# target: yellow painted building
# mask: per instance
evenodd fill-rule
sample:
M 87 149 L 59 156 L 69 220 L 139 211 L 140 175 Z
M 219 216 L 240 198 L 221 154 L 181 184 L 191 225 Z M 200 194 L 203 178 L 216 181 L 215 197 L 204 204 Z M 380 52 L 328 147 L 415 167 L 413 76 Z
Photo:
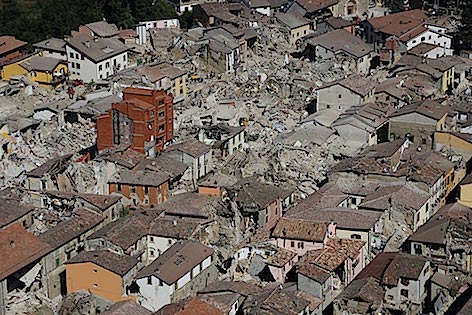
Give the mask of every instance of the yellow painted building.
M 173 66 L 165 63 L 161 63 L 156 65 L 139 68 L 136 72 L 144 77 L 146 81 L 152 84 L 154 88 L 163 90 L 167 93 L 172 93 L 174 97 L 174 104 L 182 100 L 187 96 L 188 90 L 188 72 L 179 68 Z
M 64 61 L 59 59 L 48 57 L 43 57 L 36 55 L 27 58 L 15 63 L 10 64 L 4 67 L 3 72 L 3 80 L 9 80 L 14 76 L 21 76 L 26 75 L 29 81 L 38 83 L 41 86 L 47 88 L 57 88 L 62 86 L 66 79 L 68 74 L 67 63 Z
M 472 173 L 467 176 L 464 179 L 459 185 L 459 203 L 460 203 L 469 207 L 472 207 Z
M 443 72 L 442 85 L 441 91 L 444 95 L 450 86 L 452 89 L 454 86 L 454 67 L 451 68 Z
M 136 301 L 136 297 L 127 294 L 127 286 L 130 285 L 137 272 L 138 260 L 127 255 L 120 255 L 107 250 L 98 250 L 94 251 L 83 251 L 66 263 L 66 272 L 67 294 L 81 290 L 84 290 L 102 297 L 108 300 L 115 302 L 126 300 L 131 300 Z

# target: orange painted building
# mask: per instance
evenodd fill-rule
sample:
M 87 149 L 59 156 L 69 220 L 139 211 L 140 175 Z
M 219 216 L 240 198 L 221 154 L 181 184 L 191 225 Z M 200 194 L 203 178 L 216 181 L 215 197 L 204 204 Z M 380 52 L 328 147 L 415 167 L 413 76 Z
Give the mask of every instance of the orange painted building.
M 96 251 L 83 251 L 66 263 L 66 270 L 67 292 L 68 294 L 76 291 L 83 290 L 97 295 L 114 302 L 125 300 L 131 300 L 136 301 L 136 297 L 128 295 L 128 287 L 137 273 L 137 259 L 127 255 L 120 255 L 107 250 L 98 250 Z
M 164 148 L 164 144 L 173 137 L 173 98 L 172 94 L 167 94 L 163 91 L 129 87 L 123 90 L 123 101 L 111 104 L 111 110 L 97 117 L 97 146 L 99 151 L 108 148 L 118 145 L 129 144 L 131 148 L 148 156 L 153 156 Z
M 135 171 L 125 171 L 120 173 L 109 181 L 109 193 L 120 193 L 128 199 L 132 201 L 135 206 L 148 207 L 153 207 L 162 203 L 168 199 L 169 180 L 170 178 L 168 174 L 163 172 L 153 171 L 133 170 Z

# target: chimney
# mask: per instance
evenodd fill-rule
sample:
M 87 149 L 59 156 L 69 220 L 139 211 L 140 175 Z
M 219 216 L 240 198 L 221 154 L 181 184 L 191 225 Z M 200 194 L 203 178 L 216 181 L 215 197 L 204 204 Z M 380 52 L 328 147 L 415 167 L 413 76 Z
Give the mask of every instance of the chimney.
M 84 45 L 88 48 L 90 48 L 90 43 L 88 40 L 84 42 Z
M 13 240 L 10 241 L 10 246 L 13 248 L 15 248 L 15 241 Z

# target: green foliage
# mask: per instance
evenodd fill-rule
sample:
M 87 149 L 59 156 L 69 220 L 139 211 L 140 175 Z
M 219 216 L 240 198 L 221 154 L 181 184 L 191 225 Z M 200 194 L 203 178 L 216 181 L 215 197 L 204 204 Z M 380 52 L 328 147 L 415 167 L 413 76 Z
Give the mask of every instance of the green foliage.
M 122 206 L 120 210 L 120 217 L 122 218 L 128 216 L 129 212 L 129 206 Z
M 464 2 L 468 5 L 465 5 L 461 14 L 462 20 L 461 18 L 462 26 L 457 35 L 458 43 L 460 48 L 472 49 L 472 1 L 470 0 Z
M 192 27 L 193 25 L 193 12 L 187 11 L 185 11 L 179 18 L 180 27 L 183 29 L 188 29 Z
M 114 23 L 120 28 L 132 28 L 137 21 L 177 17 L 177 15 L 173 7 L 164 0 L 0 0 L 0 35 L 12 35 L 22 40 L 33 43 L 52 36 L 61 38 L 65 35 L 70 34 L 72 30 L 77 30 L 78 26 L 105 18 L 109 23 Z

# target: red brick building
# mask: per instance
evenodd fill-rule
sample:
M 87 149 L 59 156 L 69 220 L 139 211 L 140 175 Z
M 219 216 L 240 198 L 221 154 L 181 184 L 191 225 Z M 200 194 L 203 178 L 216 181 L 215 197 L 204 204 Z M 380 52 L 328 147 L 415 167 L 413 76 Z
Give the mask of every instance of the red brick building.
M 173 137 L 173 96 L 160 90 L 154 90 L 128 87 L 123 92 L 123 100 L 117 103 L 112 103 L 111 110 L 104 114 L 100 115 L 97 119 L 97 142 L 98 150 L 102 150 L 108 148 L 118 145 L 129 144 L 132 149 L 145 154 L 148 156 L 153 156 L 164 148 L 164 144 Z

